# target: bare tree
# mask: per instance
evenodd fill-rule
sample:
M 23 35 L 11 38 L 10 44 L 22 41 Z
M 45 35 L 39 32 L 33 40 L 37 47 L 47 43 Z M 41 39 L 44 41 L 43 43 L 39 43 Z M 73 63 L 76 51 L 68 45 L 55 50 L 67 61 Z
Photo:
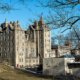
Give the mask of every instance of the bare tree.
M 51 30 L 52 29 L 57 29 L 62 28 L 63 29 L 62 33 L 66 31 L 67 30 L 71 30 L 72 28 L 78 40 L 79 43 L 80 38 L 76 30 L 76 27 L 73 26 L 79 25 L 80 21 L 80 0 L 48 0 L 44 3 L 40 0 L 39 1 L 40 5 L 43 7 L 50 9 L 49 14 L 49 16 L 47 18 L 47 24 L 50 24 L 48 25 L 52 24 Z
M 0 12 L 8 12 L 12 10 L 18 10 L 15 6 L 16 3 L 19 7 L 19 3 L 20 4 L 24 5 L 25 3 L 29 1 L 30 0 L 13 0 L 15 1 L 11 0 L 1 0 L 0 3 Z
M 79 43 L 80 43 L 76 35 L 74 30 L 72 30 L 69 32 L 68 33 L 65 37 L 65 40 L 67 40 L 71 42 L 73 46 L 73 48 L 77 48 L 76 49 L 80 47 Z M 80 39 L 80 29 L 78 28 L 74 29 L 76 30 L 76 32 Z M 76 43 L 76 44 L 75 45 L 75 43 Z
M 74 24 L 77 23 L 78 21 L 80 21 L 80 15 L 79 14 L 75 16 L 75 15 L 73 15 L 71 14 L 72 13 L 72 11 L 76 6 L 80 6 L 80 0 L 48 0 L 48 2 L 47 3 L 45 2 L 45 3 L 42 3 L 41 1 L 39 1 L 42 7 L 50 8 L 51 9 L 51 12 L 49 12 L 50 16 L 48 18 L 51 17 L 51 21 L 49 19 L 48 24 L 54 24 L 54 25 L 58 25 L 58 27 L 63 27 L 67 24 L 70 26 L 70 30 L 71 28 Z M 52 11 L 55 11 L 56 12 L 56 15 L 53 14 L 51 14 Z M 68 16 L 68 15 L 70 15 Z M 71 11 L 70 10 L 71 10 Z M 70 14 L 71 14 L 71 15 Z M 55 17 L 56 16 L 56 17 Z M 68 28 L 69 29 L 69 28 Z

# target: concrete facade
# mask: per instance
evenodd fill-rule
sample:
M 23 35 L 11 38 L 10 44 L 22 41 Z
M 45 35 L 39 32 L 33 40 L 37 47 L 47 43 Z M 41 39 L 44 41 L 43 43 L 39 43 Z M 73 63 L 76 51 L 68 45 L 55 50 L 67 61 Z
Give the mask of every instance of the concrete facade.
M 55 58 L 48 58 L 43 60 L 43 74 L 46 75 L 54 75 L 52 76 L 60 75 L 73 74 L 73 69 L 71 67 L 71 70 L 68 66 L 68 63 L 72 63 L 76 60 L 75 59 L 74 57 L 68 58 L 70 57 L 67 57 L 63 58 L 65 57 L 61 58 L 57 58 L 53 57 Z

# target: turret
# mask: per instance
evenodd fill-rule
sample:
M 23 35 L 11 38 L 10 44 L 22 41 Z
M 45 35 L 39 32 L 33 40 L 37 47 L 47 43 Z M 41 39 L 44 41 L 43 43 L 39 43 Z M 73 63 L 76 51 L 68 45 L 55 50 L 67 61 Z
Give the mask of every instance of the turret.
M 13 25 L 16 27 L 20 26 L 19 25 L 19 21 L 17 21 L 15 22 L 14 20 Z
M 7 20 L 6 18 L 4 24 L 6 28 L 8 25 Z
M 39 21 L 39 25 L 42 26 L 44 25 L 44 21 L 42 16 L 41 16 Z
M 17 22 L 17 25 L 19 25 L 19 21 L 17 20 L 16 24 Z
M 12 24 L 12 21 L 10 21 L 10 24 Z
M 34 28 L 38 29 L 38 22 L 36 20 L 34 23 Z
M 5 23 L 7 23 L 7 19 L 5 17 Z

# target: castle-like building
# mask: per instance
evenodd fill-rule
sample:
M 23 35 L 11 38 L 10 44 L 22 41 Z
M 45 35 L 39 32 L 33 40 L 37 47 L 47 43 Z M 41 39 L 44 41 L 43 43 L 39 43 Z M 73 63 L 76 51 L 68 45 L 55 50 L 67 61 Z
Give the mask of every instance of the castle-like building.
M 19 22 L 18 21 L 16 22 L 9 22 L 9 23 L 6 21 L 0 25 L 3 30 L 2 34 L 1 32 L 0 35 L 0 56 L 1 60 L 5 62 L 5 61 L 9 64 L 14 66 L 18 68 L 27 67 L 35 67 L 35 66 L 43 64 L 43 58 L 49 58 L 51 55 L 51 33 L 49 28 L 44 22 L 42 18 L 42 16 L 39 21 L 35 21 L 34 24 L 29 26 L 27 30 L 23 30 L 20 26 Z

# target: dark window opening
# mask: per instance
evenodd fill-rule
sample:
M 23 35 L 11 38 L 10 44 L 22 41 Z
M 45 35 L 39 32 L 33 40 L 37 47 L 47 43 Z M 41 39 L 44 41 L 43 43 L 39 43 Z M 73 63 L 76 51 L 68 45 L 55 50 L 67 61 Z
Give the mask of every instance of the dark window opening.
M 68 63 L 68 67 L 71 68 L 80 68 L 80 63 Z
M 1 52 L 0 55 L 1 57 Z

